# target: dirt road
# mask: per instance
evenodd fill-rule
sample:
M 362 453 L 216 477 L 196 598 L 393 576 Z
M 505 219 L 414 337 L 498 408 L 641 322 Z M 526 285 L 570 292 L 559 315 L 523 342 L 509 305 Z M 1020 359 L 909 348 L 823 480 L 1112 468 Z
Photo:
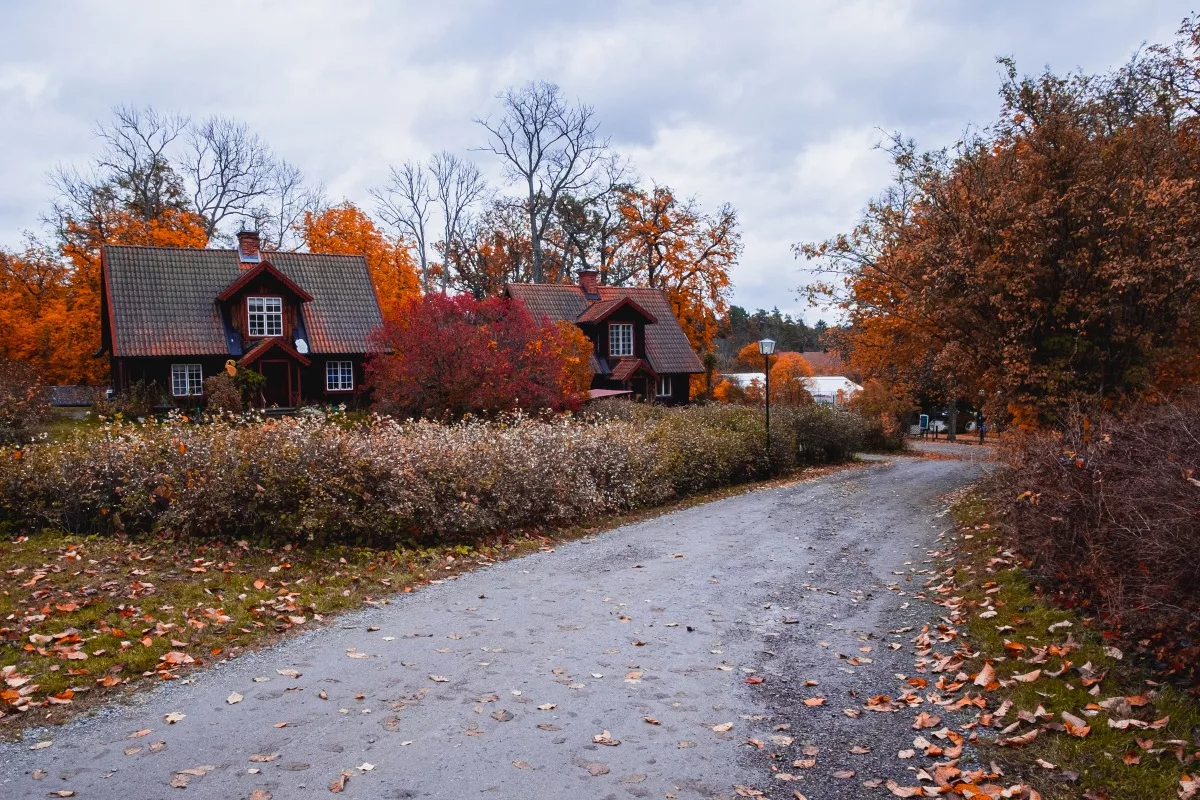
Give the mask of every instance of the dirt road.
M 874 778 L 915 782 L 896 751 L 911 746 L 910 718 L 899 714 L 843 714 L 874 694 L 897 694 L 897 674 L 912 668 L 906 629 L 932 619 L 934 607 L 916 598 L 937 533 L 947 527 L 940 496 L 977 476 L 979 463 L 957 460 L 898 458 L 817 479 L 701 505 L 462 576 L 339 620 L 332 626 L 149 692 L 137 705 L 112 706 L 62 728 L 29 732 L 23 743 L 0 745 L 0 797 L 23 798 L 70 790 L 80 799 L 325 797 L 345 775 L 342 796 L 350 798 L 733 798 L 736 786 L 755 787 L 770 797 L 855 798 L 884 795 L 861 784 Z M 812 757 L 816 765 L 796 770 L 792 762 Z M 795 778 L 780 782 L 771 766 Z

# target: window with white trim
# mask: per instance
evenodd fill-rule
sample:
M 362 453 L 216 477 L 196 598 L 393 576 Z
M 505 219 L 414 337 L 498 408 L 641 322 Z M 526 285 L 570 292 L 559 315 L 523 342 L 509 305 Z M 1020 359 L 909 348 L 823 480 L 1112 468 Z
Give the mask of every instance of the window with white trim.
M 672 396 L 673 393 L 672 380 L 670 376 L 659 376 L 657 383 L 656 397 L 667 397 Z
M 354 389 L 353 374 L 353 361 L 327 361 L 326 366 L 326 391 L 350 391 Z
M 171 377 L 172 395 L 176 397 L 184 397 L 199 396 L 203 394 L 203 380 L 201 364 L 171 364 Z
M 251 338 L 278 337 L 283 335 L 283 324 L 282 301 L 281 297 L 247 297 L 248 323 L 248 333 Z
M 610 323 L 609 328 L 610 355 L 616 357 L 633 356 L 633 325 L 629 323 Z

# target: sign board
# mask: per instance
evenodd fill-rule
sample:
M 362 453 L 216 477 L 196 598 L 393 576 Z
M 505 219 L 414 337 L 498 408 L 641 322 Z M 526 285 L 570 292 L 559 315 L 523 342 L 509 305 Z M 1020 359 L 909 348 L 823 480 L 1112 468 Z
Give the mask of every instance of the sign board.
M 927 431 L 929 428 L 930 419 L 928 414 L 921 414 L 919 420 L 919 426 L 921 431 Z

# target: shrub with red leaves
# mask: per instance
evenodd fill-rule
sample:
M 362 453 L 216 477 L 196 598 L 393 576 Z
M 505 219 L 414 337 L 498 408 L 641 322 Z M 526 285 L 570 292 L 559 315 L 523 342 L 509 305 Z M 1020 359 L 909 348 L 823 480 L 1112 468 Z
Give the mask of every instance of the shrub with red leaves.
M 479 301 L 468 295 L 450 296 L 432 293 L 403 299 L 395 314 L 375 336 L 375 344 L 384 352 L 371 358 L 367 365 L 368 384 L 378 411 L 402 417 L 459 418 L 467 414 L 488 415 L 515 409 L 577 409 L 587 386 L 579 387 L 572 364 L 579 360 L 578 343 L 569 339 L 565 331 L 553 325 L 538 325 L 523 305 L 501 297 Z
M 1200 389 L 1192 389 L 1168 401 L 1141 403 L 1121 415 L 1077 413 L 1061 432 L 1030 435 L 1009 452 L 1010 470 L 992 484 L 1007 513 L 1019 550 L 1031 560 L 1034 572 L 1061 593 L 1060 600 L 1098 614 L 1107 630 L 1117 632 L 1168 674 L 1193 682 L 1200 680 L 1200 434 Z

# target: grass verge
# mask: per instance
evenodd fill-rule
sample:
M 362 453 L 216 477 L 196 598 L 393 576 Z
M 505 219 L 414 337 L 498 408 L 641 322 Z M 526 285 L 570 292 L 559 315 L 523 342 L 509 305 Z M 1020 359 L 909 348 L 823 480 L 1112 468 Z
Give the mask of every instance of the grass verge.
M 989 663 L 996 674 L 987 693 L 990 709 L 1008 703 L 1007 713 L 992 721 L 993 735 L 981 734 L 977 744 L 985 761 L 991 758 L 1003 768 L 1007 779 L 1021 778 L 1050 799 L 1184 798 L 1199 796 L 1200 784 L 1192 782 L 1200 768 L 1200 701 L 1194 696 L 1157 681 L 1131 664 L 1115 643 L 1106 640 L 1097 621 L 1056 606 L 1027 575 L 981 493 L 969 493 L 952 507 L 958 530 L 947 563 L 955 581 L 954 598 L 964 612 L 957 622 L 959 635 L 966 638 L 975 654 L 962 668 L 975 676 Z M 1028 744 L 1020 741 L 1036 730 Z
M 103 700 L 132 694 L 163 680 L 176 680 L 207 664 L 274 643 L 291 632 L 323 626 L 336 613 L 373 604 L 387 604 L 394 595 L 448 579 L 475 568 L 658 515 L 750 491 L 815 479 L 851 465 L 803 469 L 782 478 L 732 486 L 683 498 L 669 505 L 571 527 L 497 534 L 476 544 L 388 550 L 343 546 L 321 548 L 259 547 L 247 542 L 209 543 L 169 538 L 86 537 L 48 530 L 26 536 L 4 531 L 0 541 L 0 735 L 15 735 L 28 726 L 61 722 Z

